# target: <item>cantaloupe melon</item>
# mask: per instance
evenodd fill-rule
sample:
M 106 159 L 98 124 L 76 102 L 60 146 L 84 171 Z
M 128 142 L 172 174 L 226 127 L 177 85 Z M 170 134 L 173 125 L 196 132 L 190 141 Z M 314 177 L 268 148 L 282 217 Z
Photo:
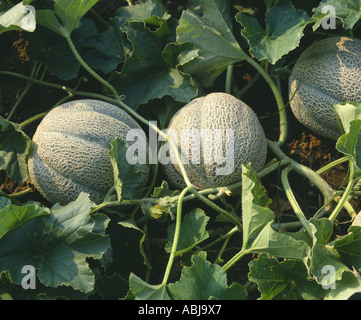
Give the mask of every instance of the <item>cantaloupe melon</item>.
M 262 127 L 254 111 L 243 102 L 231 95 L 219 92 L 215 92 L 203 97 L 196 98 L 179 110 L 171 120 L 167 132 L 178 146 L 183 157 L 182 161 L 190 181 L 196 188 L 201 189 L 228 185 L 241 180 L 242 174 L 241 165 L 251 163 L 252 167 L 257 171 L 261 169 L 265 163 L 267 152 L 266 138 Z M 177 164 L 174 150 L 170 148 L 168 154 L 168 163 L 162 163 L 166 175 L 170 183 L 179 188 L 183 188 L 185 184 L 178 164 Z M 181 143 L 183 138 L 186 143 Z M 233 138 L 233 145 L 230 139 Z M 187 148 L 187 140 L 189 143 Z
M 289 97 L 291 100 L 290 104 L 295 117 L 303 124 L 314 132 L 326 137 L 333 139 L 337 139 L 342 133 L 337 120 L 333 106 L 336 104 L 344 102 L 361 102 L 361 40 L 347 37 L 330 37 L 316 42 L 304 51 L 296 62 L 289 80 Z
M 101 100 L 76 100 L 59 106 L 50 111 L 43 119 L 39 125 L 33 137 L 31 151 L 28 162 L 29 174 L 31 181 L 39 192 L 52 203 L 66 204 L 76 199 L 80 192 L 86 192 L 95 203 L 101 203 L 114 182 L 113 171 L 108 152 L 111 143 L 116 137 L 125 140 L 127 133 L 130 129 L 142 129 L 135 120 L 123 110 L 111 104 L 102 101 Z M 147 164 L 137 164 L 136 167 L 142 175 L 144 184 L 147 180 L 150 169 Z

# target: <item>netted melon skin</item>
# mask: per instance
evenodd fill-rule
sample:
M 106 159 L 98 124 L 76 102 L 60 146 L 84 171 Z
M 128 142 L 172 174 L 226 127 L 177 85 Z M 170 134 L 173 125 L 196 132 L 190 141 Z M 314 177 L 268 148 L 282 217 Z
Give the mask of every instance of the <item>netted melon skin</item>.
M 29 176 L 36 189 L 47 199 L 53 203 L 66 204 L 76 199 L 81 192 L 86 192 L 95 203 L 101 203 L 107 193 L 114 183 L 113 169 L 108 154 L 110 144 L 116 137 L 125 140 L 127 133 L 130 129 L 142 130 L 135 120 L 129 116 L 126 112 L 115 106 L 98 100 L 85 99 L 66 103 L 55 108 L 47 114 L 39 125 L 33 137 L 31 151 L 28 161 Z M 147 181 L 150 167 L 146 164 L 136 164 L 137 169 L 141 172 L 143 179 L 143 185 Z
M 336 104 L 344 102 L 361 102 L 361 40 L 347 37 L 332 37 L 316 42 L 304 51 L 296 62 L 289 80 L 289 96 L 291 109 L 298 120 L 312 131 L 330 139 L 336 139 L 342 134 L 333 106 Z
M 225 186 L 240 181 L 242 177 L 242 170 L 241 166 L 250 163 L 257 172 L 264 166 L 267 154 L 267 147 L 265 133 L 254 111 L 246 104 L 231 95 L 219 92 L 215 92 L 193 100 L 177 112 L 173 117 L 168 127 L 168 133 L 172 130 L 177 133 L 178 142 L 176 141 L 182 154 L 189 158 L 189 163 L 183 163 L 188 177 L 193 185 L 198 189 L 202 189 L 221 186 Z M 203 130 L 223 130 L 222 139 L 222 149 L 215 150 L 214 145 L 214 137 L 205 140 L 200 149 L 191 147 L 186 150 L 181 148 L 181 134 L 185 130 L 197 129 L 199 133 Z M 218 163 L 213 156 L 212 163 L 205 163 L 204 157 L 215 152 L 221 152 L 223 157 L 226 157 L 226 129 L 233 131 L 234 135 L 233 169 L 231 173 L 226 175 L 222 175 L 216 174 L 216 169 L 225 166 Z M 174 150 L 170 147 L 169 152 L 170 162 L 162 166 L 168 181 L 177 188 L 183 188 L 186 186 L 179 167 L 176 161 L 176 156 Z M 196 162 L 200 159 L 199 163 Z

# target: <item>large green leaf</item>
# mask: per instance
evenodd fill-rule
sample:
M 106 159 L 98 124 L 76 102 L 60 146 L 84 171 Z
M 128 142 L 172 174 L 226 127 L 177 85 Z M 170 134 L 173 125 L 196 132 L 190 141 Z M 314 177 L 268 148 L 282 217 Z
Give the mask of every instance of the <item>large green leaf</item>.
M 321 299 L 327 292 L 313 280 L 309 279 L 306 268 L 302 261 L 296 260 L 287 260 L 280 262 L 276 259 L 265 254 L 261 254 L 259 258 L 251 261 L 249 264 L 250 269 L 249 278 L 250 281 L 257 283 L 258 289 L 261 293 L 260 299 L 264 300 L 279 299 L 284 300 L 303 299 L 307 300 L 314 299 Z
M 95 277 L 86 260 L 87 257 L 100 258 L 109 246 L 109 239 L 105 232 L 109 219 L 105 216 L 100 214 L 89 216 L 91 209 L 96 206 L 89 198 L 87 194 L 81 193 L 76 201 L 64 206 L 57 204 L 52 207 L 49 214 L 34 218 L 7 233 L 0 241 L 0 273 L 7 272 L 14 284 L 21 284 L 23 275 L 21 271 L 23 266 L 32 265 L 37 271 L 37 279 L 46 286 L 55 287 L 66 285 L 83 292 L 88 293 L 94 289 Z
M 14 180 L 18 182 L 23 182 L 28 178 L 27 163 L 27 157 L 30 149 L 31 139 L 17 126 L 11 122 L 1 117 L 0 118 L 0 170 L 5 170 L 10 177 Z
M 226 273 L 219 265 L 213 264 L 206 260 L 206 256 L 205 252 L 201 252 L 198 254 L 192 256 L 192 267 L 183 267 L 180 279 L 174 283 L 168 284 L 168 289 L 172 298 L 176 300 L 206 300 L 210 299 L 233 300 L 245 300 L 247 297 L 247 293 L 244 287 L 237 283 L 234 283 L 230 286 L 228 286 Z
M 248 41 L 250 48 L 250 52 L 253 57 L 259 60 L 266 60 L 273 64 L 274 64 L 285 55 L 298 46 L 304 29 L 307 24 L 313 21 L 303 10 L 295 9 L 290 1 L 282 1 L 281 3 L 271 8 L 266 14 L 265 21 L 269 28 L 267 31 L 260 25 L 256 18 L 244 13 L 239 13 L 236 15 L 236 19 L 243 27 L 242 34 Z
M 196 208 L 187 215 L 184 218 L 181 225 L 179 239 L 176 251 L 177 255 L 181 254 L 190 250 L 199 243 L 210 237 L 206 229 L 207 222 L 209 221 L 209 216 L 208 218 L 202 209 Z M 170 253 L 172 246 L 174 237 L 175 229 L 175 224 L 171 224 L 168 228 L 167 232 L 168 236 L 168 241 L 165 247 L 166 252 Z
M 189 75 L 184 73 L 179 70 L 178 65 L 168 65 L 169 60 L 164 57 L 163 53 L 166 47 L 170 42 L 175 41 L 175 31 L 176 21 L 172 19 L 168 19 L 162 23 L 158 30 L 152 31 L 145 26 L 143 22 L 130 22 L 120 27 L 126 34 L 133 47 L 132 55 L 125 62 L 121 72 L 114 71 L 109 80 L 119 93 L 125 96 L 124 102 L 134 109 L 137 109 L 139 105 L 144 104 L 153 99 L 171 96 L 175 101 L 188 102 L 197 95 L 197 88 Z M 117 26 L 121 21 L 115 18 L 114 22 Z M 167 50 L 174 49 L 174 47 Z
M 7 233 L 14 228 L 19 226 L 25 223 L 29 220 L 40 216 L 49 214 L 48 208 L 44 207 L 39 204 L 33 203 L 26 204 L 22 206 L 18 206 L 8 203 L 5 207 L 0 210 L 0 239 Z M 1 199 L 6 199 L 5 197 Z
M 68 37 L 75 29 L 79 27 L 80 21 L 85 14 L 99 1 L 97 0 L 57 0 L 54 6 L 54 10 L 37 10 L 37 20 L 38 24 L 42 25 L 50 29 L 63 36 Z
M 198 57 L 193 59 L 184 65 L 183 70 L 188 73 L 197 78 L 201 85 L 207 87 L 212 85 L 217 77 L 226 69 L 228 65 L 244 60 L 245 54 L 240 47 L 232 32 L 232 18 L 230 12 L 230 2 L 222 0 L 195 0 L 188 9 L 184 11 L 179 21 L 179 25 L 177 28 L 177 42 L 187 42 L 193 45 L 198 51 Z
M 359 21 L 361 17 L 361 0 L 322 0 L 318 7 L 313 9 L 314 13 L 313 19 L 315 17 L 316 22 L 313 28 L 315 31 L 321 24 L 323 19 L 334 18 L 339 18 L 343 23 L 343 27 L 347 30 L 354 27 L 355 23 Z

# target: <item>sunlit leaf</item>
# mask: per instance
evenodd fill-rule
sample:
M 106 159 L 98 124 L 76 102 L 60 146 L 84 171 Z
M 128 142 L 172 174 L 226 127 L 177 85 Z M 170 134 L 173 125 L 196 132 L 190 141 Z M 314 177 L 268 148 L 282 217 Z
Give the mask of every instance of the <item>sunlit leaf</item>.
M 183 267 L 180 279 L 176 282 L 168 285 L 168 289 L 173 299 L 180 300 L 207 300 L 212 298 L 221 300 L 225 299 L 232 300 L 245 300 L 247 297 L 247 293 L 244 287 L 237 283 L 234 283 L 230 286 L 228 286 L 226 273 L 219 265 L 213 264 L 206 260 L 206 256 L 204 252 L 192 256 L 192 267 Z
M 302 38 L 304 29 L 307 24 L 313 21 L 303 10 L 295 9 L 290 1 L 283 2 L 271 8 L 266 14 L 265 21 L 269 28 L 267 32 L 260 24 L 256 18 L 244 13 L 238 13 L 236 19 L 243 27 L 242 34 L 247 40 L 250 46 L 250 52 L 253 57 L 261 61 L 266 60 L 273 64 L 274 64 L 285 55 L 298 46 L 301 38 Z

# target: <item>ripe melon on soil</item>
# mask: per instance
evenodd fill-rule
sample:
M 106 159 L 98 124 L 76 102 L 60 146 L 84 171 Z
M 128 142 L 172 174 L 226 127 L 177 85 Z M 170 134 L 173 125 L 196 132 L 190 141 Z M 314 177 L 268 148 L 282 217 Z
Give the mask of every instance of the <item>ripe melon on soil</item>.
M 295 116 L 300 122 L 313 131 L 323 136 L 333 139 L 337 139 L 342 133 L 338 124 L 333 105 L 345 102 L 361 102 L 361 40 L 355 38 L 343 37 L 332 37 L 318 41 L 313 44 L 302 53 L 294 67 L 291 75 L 289 79 L 289 97 L 292 110 Z
M 108 152 L 111 143 L 116 137 L 125 140 L 127 133 L 130 129 L 141 129 L 135 120 L 123 110 L 111 104 L 97 100 L 85 99 L 87 100 L 76 100 L 56 107 L 47 114 L 39 125 L 33 137 L 32 148 L 28 162 L 29 174 L 31 181 L 39 192 L 52 203 L 66 204 L 76 199 L 81 192 L 86 192 L 94 202 L 101 203 L 107 193 L 114 183 L 113 171 Z M 141 172 L 144 184 L 148 180 L 149 167 L 145 164 L 137 164 L 136 168 Z
M 251 162 L 252 167 L 258 172 L 265 164 L 267 151 L 266 138 L 262 127 L 254 111 L 242 101 L 229 94 L 217 92 L 203 97 L 196 98 L 182 108 L 173 116 L 167 130 L 169 135 L 175 134 L 173 138 L 185 160 L 182 163 L 192 184 L 199 189 L 228 185 L 240 181 L 242 176 L 241 164 L 245 165 Z M 183 188 L 185 184 L 179 166 L 176 161 L 176 154 L 171 147 L 169 153 L 169 163 L 163 164 L 164 171 L 170 182 L 178 188 Z M 231 150 L 234 163 L 219 162 L 220 158 L 226 159 Z M 233 147 L 227 150 L 230 134 L 227 138 L 227 131 L 232 134 Z M 229 174 L 224 174 L 227 170 L 220 173 L 228 165 L 232 165 L 232 170 Z M 198 133 L 202 133 L 198 143 L 192 144 L 193 139 L 199 139 Z M 182 138 L 189 141 L 188 148 L 186 148 L 187 144 L 182 144 Z

